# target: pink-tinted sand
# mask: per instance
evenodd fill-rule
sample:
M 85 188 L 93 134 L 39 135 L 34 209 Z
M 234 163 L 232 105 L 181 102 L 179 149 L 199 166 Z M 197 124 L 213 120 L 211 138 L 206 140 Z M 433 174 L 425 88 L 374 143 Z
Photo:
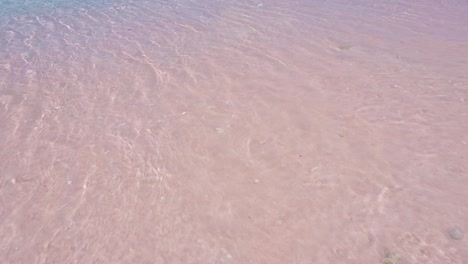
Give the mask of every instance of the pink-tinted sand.
M 148 1 L 64 2 L 58 0 L 21 9 L 11 5 L 0 13 L 0 263 L 301 263 L 322 263 L 463 264 L 468 261 L 468 200 L 468 2 L 460 0 L 337 1 L 278 0 L 264 1 Z

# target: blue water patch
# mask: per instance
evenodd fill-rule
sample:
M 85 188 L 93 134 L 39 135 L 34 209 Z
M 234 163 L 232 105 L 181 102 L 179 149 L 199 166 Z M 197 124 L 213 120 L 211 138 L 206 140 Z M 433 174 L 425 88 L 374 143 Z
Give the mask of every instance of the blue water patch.
M 78 1 L 56 0 L 0 0 L 0 16 L 12 16 L 24 14 L 38 14 L 49 13 L 55 9 L 76 9 L 88 6 L 99 7 L 122 1 L 108 0 L 86 0 Z
M 118 10 L 119 7 L 132 6 L 139 8 L 139 6 L 149 6 L 160 11 L 166 9 L 186 17 L 207 19 L 212 17 L 213 13 L 218 13 L 226 7 L 230 3 L 227 1 L 214 1 L 194 2 L 187 0 L 146 0 L 135 2 L 128 0 L 71 0 L 73 1 L 65 0 L 0 0 L 0 19 L 5 17 L 18 16 L 27 14 L 32 15 L 52 15 L 56 12 L 71 11 L 75 11 L 81 9 L 96 9 L 105 8 L 110 6 Z M 210 12 L 205 10 L 206 5 L 210 7 Z

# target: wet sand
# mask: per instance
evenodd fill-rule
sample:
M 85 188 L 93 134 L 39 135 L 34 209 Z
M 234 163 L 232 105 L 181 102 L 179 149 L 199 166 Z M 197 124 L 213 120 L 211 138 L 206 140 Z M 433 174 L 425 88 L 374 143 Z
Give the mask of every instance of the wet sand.
M 418 263 L 464 264 L 468 259 L 468 77 L 468 2 L 460 0 L 428 1 L 297 1 L 127 1 L 11 1 L 0 0 L 0 263 Z

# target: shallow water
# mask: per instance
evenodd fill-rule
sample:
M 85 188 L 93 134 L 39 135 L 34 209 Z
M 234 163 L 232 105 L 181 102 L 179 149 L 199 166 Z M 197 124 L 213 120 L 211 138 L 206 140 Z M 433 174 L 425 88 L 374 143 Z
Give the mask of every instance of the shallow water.
M 58 0 L 0 1 L 0 263 L 379 263 L 397 259 L 397 263 L 466 263 L 468 253 L 468 191 L 468 2 L 460 0 L 394 1 L 278 1 L 194 1 L 188 0 L 166 1 L 70 1 Z

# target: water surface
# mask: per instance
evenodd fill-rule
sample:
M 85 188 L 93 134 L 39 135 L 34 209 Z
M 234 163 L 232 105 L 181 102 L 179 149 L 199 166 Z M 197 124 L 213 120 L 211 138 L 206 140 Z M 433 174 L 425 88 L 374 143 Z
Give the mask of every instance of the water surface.
M 468 237 L 454 239 L 453 232 L 468 232 L 468 18 L 468 2 L 460 0 L 394 1 L 324 1 L 230 1 L 89 0 L 83 1 L 48 0 L 12 1 L 0 0 L 0 263 L 376 263 L 395 258 L 401 263 L 465 263 L 468 258 Z

